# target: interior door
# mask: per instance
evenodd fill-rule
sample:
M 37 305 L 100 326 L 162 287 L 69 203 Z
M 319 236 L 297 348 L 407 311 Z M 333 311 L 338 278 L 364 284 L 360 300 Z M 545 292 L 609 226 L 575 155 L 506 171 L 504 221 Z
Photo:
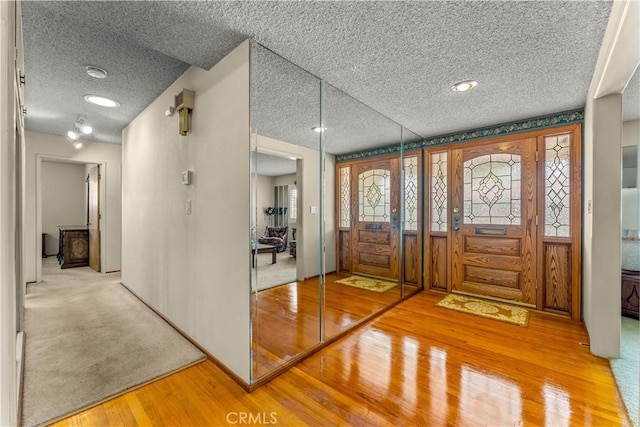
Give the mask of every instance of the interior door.
M 395 280 L 399 280 L 399 223 L 400 219 L 399 200 L 399 170 L 400 162 L 399 158 L 393 158 L 352 165 L 352 189 L 351 194 L 352 216 L 352 273 L 373 276 Z
M 452 150 L 452 201 L 451 224 L 453 238 L 452 253 L 452 291 L 510 300 L 525 305 L 536 305 L 536 299 L 536 143 L 535 138 Z
M 100 216 L 99 193 L 100 170 L 100 166 L 96 165 L 90 169 L 88 177 L 88 223 L 87 223 L 89 234 L 89 264 L 91 268 L 98 272 L 101 270 L 100 259 Z

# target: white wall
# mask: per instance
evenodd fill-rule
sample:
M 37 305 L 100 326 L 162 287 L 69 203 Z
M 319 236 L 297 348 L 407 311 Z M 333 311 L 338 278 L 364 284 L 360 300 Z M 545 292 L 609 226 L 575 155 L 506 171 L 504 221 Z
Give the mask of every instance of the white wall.
M 256 232 L 258 237 L 263 235 L 269 220 L 269 216 L 265 212 L 266 208 L 274 206 L 274 176 L 256 175 L 256 189 L 257 193 L 256 195 L 257 199 L 256 203 L 257 211 L 257 225 Z
M 585 109 L 584 139 L 583 234 L 583 315 L 590 339 L 590 349 L 593 354 L 604 357 L 618 357 L 620 348 L 620 309 L 621 303 L 620 270 L 621 265 L 620 250 L 621 216 L 620 207 L 622 125 L 622 93 L 640 61 L 640 50 L 637 43 L 640 38 L 640 2 L 628 0 L 614 2 L 588 94 Z
M 83 163 L 95 163 L 101 165 L 100 198 L 102 217 L 100 222 L 101 236 L 101 264 L 103 272 L 120 271 L 121 259 L 121 145 L 89 141 L 85 141 L 82 149 L 76 150 L 65 137 L 35 132 L 26 132 L 26 216 L 27 220 L 26 239 L 26 250 L 28 255 L 26 260 L 27 282 L 41 281 L 41 268 L 42 198 L 42 162 L 48 160 L 65 161 Z
M 250 229 L 249 54 L 249 42 L 245 41 L 209 71 L 191 67 L 123 130 L 123 249 L 122 282 L 188 334 L 248 384 L 250 380 Z M 178 134 L 178 116 L 166 117 L 164 112 L 183 88 L 195 90 L 195 107 L 192 114 L 192 131 L 183 137 Z M 186 186 L 181 184 L 181 170 L 193 170 L 193 184 Z M 185 215 L 185 202 L 191 200 L 193 213 Z
M 16 63 L 15 53 L 17 46 L 19 55 L 22 56 L 20 22 L 16 22 L 16 2 L 3 0 L 0 4 L 0 169 L 0 426 L 15 425 L 17 421 L 18 382 L 17 375 L 19 371 L 16 358 L 16 331 L 20 329 L 20 312 L 17 308 L 21 301 L 20 296 L 24 288 L 22 277 L 22 257 L 21 238 L 16 239 L 16 235 L 20 236 L 23 218 L 21 210 L 22 206 L 20 192 L 22 182 L 23 144 L 21 137 L 15 133 L 17 128 L 22 133 L 22 125 L 19 119 L 19 96 L 15 89 L 16 73 L 15 66 L 22 66 L 20 57 Z
M 296 190 L 297 188 L 296 182 L 297 176 L 296 172 L 292 174 L 282 175 L 274 177 L 274 186 L 296 186 Z M 289 217 L 290 209 L 287 214 L 287 223 L 289 228 L 288 235 L 288 240 L 293 240 L 292 233 L 292 228 L 297 228 L 297 219 L 292 221 Z M 289 196 L 287 193 L 287 199 Z M 287 200 L 287 205 L 289 203 Z
M 55 255 L 58 251 L 59 237 L 58 226 L 67 225 L 86 225 L 86 202 L 85 198 L 86 188 L 85 165 L 58 162 L 42 161 L 42 232 L 47 233 L 46 240 L 46 255 Z

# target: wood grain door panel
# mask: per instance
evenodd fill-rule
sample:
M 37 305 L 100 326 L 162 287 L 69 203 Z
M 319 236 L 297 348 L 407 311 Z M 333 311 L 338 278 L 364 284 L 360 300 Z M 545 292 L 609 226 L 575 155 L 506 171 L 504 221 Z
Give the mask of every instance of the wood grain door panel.
M 399 280 L 399 225 L 400 216 L 399 203 L 399 171 L 400 163 L 399 159 L 385 159 L 352 165 L 351 178 L 351 211 L 352 215 L 351 248 L 352 273 L 380 277 L 395 280 Z M 388 176 L 388 185 L 381 184 L 387 178 L 370 178 L 372 173 L 381 174 L 375 176 Z M 385 203 L 387 208 L 374 210 L 379 214 L 373 215 L 371 206 L 380 206 Z M 376 188 L 369 187 L 370 180 L 377 182 Z
M 519 140 L 468 147 L 452 150 L 452 207 L 451 220 L 453 225 L 453 215 L 459 215 L 459 230 L 454 230 L 452 240 L 452 290 L 484 296 L 509 300 L 526 305 L 536 305 L 536 146 L 535 139 Z
M 100 212 L 99 193 L 100 171 L 100 166 L 96 165 L 90 169 L 88 179 L 88 221 L 87 225 L 89 234 L 89 264 L 92 269 L 98 272 L 101 272 L 100 251 Z

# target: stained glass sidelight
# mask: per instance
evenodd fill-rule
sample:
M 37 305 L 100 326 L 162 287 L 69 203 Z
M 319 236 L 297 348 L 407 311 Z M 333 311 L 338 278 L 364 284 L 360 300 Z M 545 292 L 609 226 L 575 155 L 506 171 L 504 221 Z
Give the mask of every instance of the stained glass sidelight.
M 501 153 L 480 156 L 464 162 L 464 210 L 463 223 L 468 224 L 490 224 L 521 225 L 521 156 L 513 154 Z
M 350 227 L 350 222 L 351 208 L 350 201 L 351 195 L 350 166 L 339 168 L 339 175 L 340 183 L 339 181 L 340 195 L 340 219 L 339 221 L 340 227 Z
M 410 231 L 416 231 L 418 227 L 418 167 L 417 156 L 412 156 L 403 158 L 404 176 L 405 187 L 404 190 L 404 206 L 405 212 L 404 225 L 404 229 Z
M 359 206 L 359 211 L 358 213 L 360 221 L 377 222 L 390 222 L 390 199 L 391 201 L 390 186 L 391 176 L 389 170 L 379 169 L 374 169 L 362 173 L 358 176 Z
M 563 135 L 545 137 L 545 236 L 564 237 L 570 237 L 570 136 L 567 134 Z
M 431 231 L 447 231 L 447 152 L 431 154 Z

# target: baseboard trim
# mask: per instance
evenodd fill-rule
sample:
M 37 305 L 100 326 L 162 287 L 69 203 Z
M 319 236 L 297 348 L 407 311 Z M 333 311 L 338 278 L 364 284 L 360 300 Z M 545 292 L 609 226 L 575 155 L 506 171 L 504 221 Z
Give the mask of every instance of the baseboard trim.
M 26 339 L 26 335 L 24 331 L 20 331 L 17 335 L 16 341 L 18 345 L 17 352 L 17 360 L 19 371 L 17 389 L 18 387 L 17 394 L 18 392 L 17 401 L 17 410 L 16 423 L 17 427 L 22 427 L 23 397 L 24 374 L 25 364 L 25 357 Z
M 163 314 L 149 304 L 142 298 L 138 295 L 123 282 L 119 282 L 123 287 L 140 301 L 162 319 L 170 326 L 179 333 L 207 356 L 208 359 L 210 360 L 227 375 L 246 391 L 250 392 L 252 387 L 230 369 L 184 331 L 180 328 Z

